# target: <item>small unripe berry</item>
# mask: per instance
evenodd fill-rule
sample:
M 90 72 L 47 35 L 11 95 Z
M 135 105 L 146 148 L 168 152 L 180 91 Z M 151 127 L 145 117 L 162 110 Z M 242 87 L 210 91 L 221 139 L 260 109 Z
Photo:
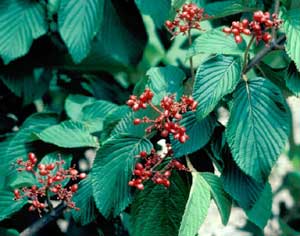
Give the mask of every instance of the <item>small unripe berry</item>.
M 26 168 L 26 171 L 32 171 L 33 170 L 32 166 L 26 166 L 25 170 Z
M 224 27 L 222 31 L 227 34 L 230 34 L 232 32 L 231 28 L 227 27 L 225 27 L 225 29 Z
M 37 160 L 35 154 L 31 152 L 29 153 L 28 154 L 28 158 L 32 163 L 36 163 Z
M 38 167 L 39 170 L 43 170 L 47 167 L 43 164 L 39 164 Z
M 41 176 L 45 176 L 49 174 L 49 171 L 44 169 L 41 169 L 39 172 L 39 173 Z

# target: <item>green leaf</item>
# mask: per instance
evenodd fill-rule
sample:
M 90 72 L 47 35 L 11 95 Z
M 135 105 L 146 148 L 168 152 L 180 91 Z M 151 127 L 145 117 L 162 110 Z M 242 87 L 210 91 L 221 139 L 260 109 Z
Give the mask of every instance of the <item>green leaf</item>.
M 232 159 L 231 155 L 227 146 L 224 148 L 222 156 L 224 161 L 224 168 L 221 175 L 221 180 L 223 184 L 224 189 L 238 204 L 240 206 L 245 209 L 251 209 L 260 197 L 266 184 L 260 183 L 256 181 L 252 178 L 244 173 L 236 164 Z
M 68 96 L 65 101 L 65 109 L 68 116 L 70 118 L 73 120 L 81 120 L 83 115 L 82 111 L 83 107 L 92 103 L 95 101 L 96 101 L 96 99 L 92 97 L 83 96 L 83 95 L 72 94 Z
M 166 188 L 161 185 L 156 185 L 149 180 L 145 185 L 145 189 L 136 193 L 132 206 L 131 212 L 132 220 L 132 236 L 155 236 L 178 235 L 179 227 L 188 196 L 188 189 L 186 185 L 176 172 L 170 178 L 171 183 L 169 188 Z
M 244 172 L 260 182 L 264 182 L 268 177 L 273 166 L 287 141 L 290 130 L 290 113 L 285 100 L 279 89 L 269 81 L 263 78 L 258 77 L 246 82 L 241 82 L 238 86 L 233 95 L 233 102 L 230 117 L 226 131 L 226 138 L 236 163 Z
M 154 104 L 160 104 L 161 99 L 165 96 L 168 95 L 172 94 L 176 94 L 176 99 L 180 98 L 183 92 L 183 81 L 186 77 L 184 72 L 176 67 L 174 66 L 168 66 L 164 67 L 155 67 L 148 70 L 146 75 L 150 78 L 146 86 L 147 87 L 148 87 L 153 91 L 154 95 L 153 100 L 152 100 Z
M 200 173 L 192 172 L 193 179 L 193 183 L 190 192 L 189 196 L 182 219 L 180 226 L 179 232 L 178 236 L 192 236 L 196 235 L 200 227 L 203 223 L 207 215 L 210 204 L 210 197 L 211 199 L 210 191 L 210 187 Z
M 149 117 L 150 119 L 155 117 L 158 114 L 150 108 L 145 109 L 147 110 L 140 110 L 136 112 L 129 111 L 129 108 L 128 110 L 129 112 L 123 116 L 116 126 L 115 126 L 110 135 L 129 134 L 131 134 L 137 137 L 144 137 L 146 133 L 145 129 L 150 126 L 149 123 L 143 123 L 138 125 L 134 125 L 133 122 L 135 118 L 139 118 L 141 119 L 145 116 Z
M 272 212 L 272 190 L 270 184 L 267 183 L 264 189 L 264 190 L 258 200 L 255 204 L 250 210 L 246 210 L 246 214 L 251 222 L 252 222 L 256 225 L 261 229 L 263 229 L 266 225 L 271 216 Z
M 88 125 L 90 133 L 91 132 L 97 132 L 102 131 L 104 125 L 103 123 L 105 118 L 111 113 L 115 111 L 118 107 L 116 104 L 106 101 L 101 101 L 101 100 L 92 103 L 83 107 L 82 112 L 82 121 L 86 124 Z
M 11 192 L 1 190 L 0 193 L 0 221 L 1 221 L 7 218 L 12 214 L 20 210 L 27 202 L 25 199 L 14 200 L 14 194 Z
M 257 10 L 256 8 L 251 8 L 246 5 L 243 0 L 230 0 L 228 1 L 219 1 L 211 3 L 205 5 L 205 13 L 215 18 L 219 18 L 224 17 L 235 14 Z
M 287 53 L 290 57 L 295 63 L 297 67 L 298 71 L 300 71 L 300 43 L 299 45 L 300 37 L 300 13 L 299 9 L 293 9 L 288 11 L 284 11 L 283 17 L 284 21 L 284 28 L 286 35 L 286 40 L 285 49 Z
M 299 236 L 300 234 L 300 232 L 295 230 L 292 228 L 286 223 L 281 219 L 279 217 L 279 221 L 280 229 L 282 232 L 283 233 L 279 236 Z
M 292 62 L 291 62 L 286 71 L 285 79 L 286 83 L 286 85 L 290 91 L 292 91 L 294 95 L 296 95 L 298 98 L 300 95 L 300 73 L 297 69 L 294 63 Z
M 202 173 L 202 176 L 209 185 L 210 187 L 211 194 L 219 210 L 221 217 L 223 225 L 227 225 L 230 216 L 232 201 L 231 197 L 224 190 L 222 182 L 219 177 L 213 174 L 209 173 Z
M 57 125 L 54 125 L 46 129 L 41 132 L 36 134 L 38 138 L 47 143 L 51 143 L 60 147 L 68 148 L 83 147 L 93 147 L 97 148 L 99 145 L 97 138 L 89 133 L 88 128 L 83 125 L 82 123 L 69 120 L 70 121 L 65 121 Z
M 46 128 L 57 123 L 58 119 L 57 115 L 53 113 L 35 113 L 27 118 L 20 128 L 20 130 L 11 138 L 4 142 L 0 143 L 0 157 L 1 161 L 0 166 L 1 175 L 5 176 L 4 175 L 12 170 L 10 167 L 12 163 L 16 161 L 19 158 L 26 158 L 27 154 L 31 151 L 35 151 L 35 148 L 32 143 L 35 139 L 33 135 L 34 132 L 40 132 Z
M 23 99 L 23 105 L 27 105 L 31 103 L 36 99 L 41 98 L 45 94 L 49 87 L 50 82 L 52 78 L 52 74 L 51 70 L 47 69 L 36 69 L 33 71 L 15 71 L 3 74 L 0 78 L 7 87 L 17 96 Z
M 225 56 L 221 55 L 217 55 L 210 58 L 203 63 L 199 68 L 196 75 L 194 87 L 193 92 L 193 98 L 198 102 L 197 113 L 197 118 L 201 119 L 207 116 L 216 106 L 221 99 L 226 95 L 230 93 L 234 90 L 241 78 L 241 58 L 239 57 Z
M 34 39 L 38 38 L 47 32 L 47 26 L 46 21 L 45 12 L 42 5 L 38 2 L 26 0 L 22 1 L 16 0 L 2 0 L 0 4 L 0 55 L 6 65 L 11 61 L 17 58 L 25 55 L 29 50 Z
M 3 236 L 19 236 L 19 232 L 18 231 L 14 229 L 12 229 L 2 228 L 1 226 L 0 231 L 0 235 Z
M 26 172 L 24 171 L 22 172 L 15 171 L 10 173 L 9 174 L 6 178 L 6 185 L 7 189 L 13 190 L 19 188 L 26 187 L 34 185 L 38 183 L 36 179 L 32 173 Z
M 59 9 L 58 14 L 58 26 L 59 32 L 63 40 L 67 46 L 69 51 L 75 63 L 79 63 L 86 57 L 89 52 L 91 48 L 91 43 L 99 28 L 103 15 L 104 0 L 61 0 Z
M 190 112 L 183 114 L 183 119 L 179 123 L 186 128 L 186 132 L 189 138 L 185 143 L 181 143 L 173 138 L 173 136 L 170 136 L 172 147 L 174 151 L 174 157 L 181 157 L 187 154 L 193 153 L 201 148 L 208 143 L 211 137 L 215 127 L 216 123 L 216 117 L 213 115 L 211 115 L 202 120 L 198 120 L 193 112 Z
M 204 33 L 197 38 L 195 40 L 192 45 L 189 49 L 187 53 L 188 58 L 189 57 L 194 56 L 201 53 L 214 54 L 237 55 L 243 55 L 246 48 L 246 44 L 244 40 L 241 44 L 237 44 L 234 40 L 232 35 L 227 35 L 221 31 L 223 30 L 221 29 L 214 29 Z
M 78 211 L 71 211 L 72 217 L 73 215 L 74 220 L 82 225 L 86 225 L 92 222 L 96 219 L 97 214 L 96 210 L 96 206 L 93 197 L 93 191 L 91 183 L 91 177 L 89 174 L 84 180 L 80 181 L 78 190 L 75 195 L 74 193 L 73 201 L 76 203 L 76 207 L 80 207 Z
M 134 7 L 132 2 L 122 1 L 115 1 L 105 0 L 104 2 L 103 15 L 99 31 L 92 43 L 91 50 L 87 58 L 80 64 L 80 68 L 92 70 L 101 70 L 110 71 L 128 70 L 129 66 L 138 64 L 147 40 L 147 36 L 138 9 Z
M 93 165 L 92 176 L 93 191 L 94 197 L 97 207 L 104 216 L 108 217 L 112 212 L 114 216 L 118 214 L 131 202 L 130 187 L 127 185 L 131 178 L 136 158 L 134 157 L 142 151 L 150 152 L 152 146 L 151 142 L 144 138 L 140 138 L 120 135 L 118 136 L 114 136 L 105 142 L 98 152 Z
M 165 21 L 168 19 L 169 13 L 171 7 L 171 3 L 170 0 L 156 0 L 155 4 L 154 5 L 152 0 L 135 0 L 135 2 L 141 13 L 145 15 L 150 15 L 155 23 L 155 24 L 157 27 L 161 27 L 163 26 Z

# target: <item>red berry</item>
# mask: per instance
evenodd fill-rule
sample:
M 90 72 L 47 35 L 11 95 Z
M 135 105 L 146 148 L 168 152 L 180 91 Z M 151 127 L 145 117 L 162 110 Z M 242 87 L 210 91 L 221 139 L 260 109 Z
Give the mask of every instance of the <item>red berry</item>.
M 239 29 L 235 28 L 233 30 L 232 28 L 232 33 L 235 35 L 239 35 L 240 33 Z
M 72 176 L 77 176 L 78 172 L 76 169 L 70 169 L 70 171 L 69 171 Z
M 234 21 L 233 23 L 232 21 L 232 27 L 238 29 L 240 28 L 240 23 L 238 21 Z
M 141 184 L 137 184 L 136 187 L 137 189 L 142 190 L 144 189 L 144 185 L 140 183 Z
M 251 35 L 251 31 L 248 29 L 243 29 L 243 31 L 242 32 L 246 35 Z
M 236 43 L 241 43 L 243 40 L 241 36 L 239 35 L 235 35 L 235 38 L 234 36 Z
M 263 37 L 262 38 L 265 43 L 268 43 L 272 38 L 272 36 L 268 33 L 264 33 Z
M 44 169 L 41 169 L 39 172 L 39 173 L 41 176 L 45 176 L 49 174 L 49 171 Z
M 134 111 L 138 111 L 140 107 L 138 103 L 135 103 L 132 107 L 133 112 Z
M 230 29 L 232 28 L 226 27 L 225 28 L 224 27 L 222 31 L 227 34 L 230 34 L 232 30 Z
M 242 21 L 242 25 L 245 29 L 247 27 L 249 23 L 248 19 L 243 19 Z
M 28 154 L 28 158 L 32 163 L 36 163 L 37 160 L 35 154 L 31 152 L 29 153 Z
M 179 28 L 180 32 L 184 32 L 183 33 L 187 31 L 188 29 L 188 27 L 184 25 L 183 25 L 179 26 Z
M 140 163 L 136 163 L 135 168 L 135 169 L 139 170 L 143 170 L 144 168 L 142 164 Z
M 43 164 L 39 164 L 38 167 L 39 170 L 43 170 L 47 167 Z
M 33 169 L 31 165 L 30 166 L 26 166 L 25 170 L 26 168 L 26 171 L 32 171 Z
M 143 120 L 137 118 L 133 120 L 135 121 L 134 122 L 133 121 L 134 125 L 139 125 L 142 121 Z
M 167 189 L 170 185 L 170 181 L 166 179 L 165 179 L 163 183 L 163 184 Z
M 60 176 L 55 176 L 53 179 L 54 182 L 57 182 L 62 180 L 64 179 Z
M 258 22 L 262 22 L 261 21 L 264 16 L 263 12 L 261 11 L 256 11 L 258 12 L 254 12 L 253 17 L 254 20 Z
M 57 193 L 58 191 L 59 190 L 55 187 L 54 187 L 50 189 L 53 193 Z
M 183 135 L 179 137 L 179 141 L 182 143 L 185 143 L 187 140 L 187 136 L 185 135 Z
M 134 169 L 134 174 L 138 176 L 140 176 L 142 174 L 141 170 L 137 169 L 135 171 Z
M 165 181 L 161 178 L 160 177 L 156 178 L 155 182 L 158 184 L 163 184 L 164 182 Z
M 165 171 L 164 176 L 167 178 L 171 176 L 171 171 L 167 170 L 169 171 Z
M 72 192 L 76 192 L 78 189 L 78 185 L 77 184 L 73 184 L 70 188 L 70 189 Z
M 144 158 L 147 157 L 147 153 L 145 151 L 141 151 L 143 152 L 140 152 L 140 157 Z
M 86 178 L 87 174 L 86 176 L 86 173 L 80 173 L 79 176 L 80 179 L 82 179 Z
M 161 136 L 165 138 L 168 137 L 169 133 L 165 128 L 161 133 Z
M 165 24 L 168 29 L 170 29 L 174 28 L 174 26 L 172 22 L 168 20 L 165 22 Z
M 49 164 L 46 166 L 46 169 L 50 171 L 54 169 L 55 168 L 55 164 L 53 163 Z
M 128 182 L 128 185 L 132 187 L 135 185 L 135 182 L 131 180 L 131 181 Z

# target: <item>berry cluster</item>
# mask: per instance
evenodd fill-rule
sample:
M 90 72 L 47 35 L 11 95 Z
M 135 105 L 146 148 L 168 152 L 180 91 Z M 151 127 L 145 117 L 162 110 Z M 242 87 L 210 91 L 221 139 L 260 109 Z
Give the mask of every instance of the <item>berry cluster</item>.
M 282 20 L 277 18 L 279 17 L 275 14 L 272 14 L 272 19 L 271 21 L 271 16 L 269 12 L 265 12 L 259 11 L 253 13 L 253 20 L 249 23 L 247 19 L 244 19 L 240 22 L 236 21 L 232 22 L 232 26 L 230 28 L 226 26 L 223 30 L 224 33 L 229 34 L 233 34 L 235 39 L 236 43 L 240 43 L 244 40 L 241 36 L 241 34 L 249 35 L 253 35 L 255 38 L 257 43 L 262 40 L 267 44 L 271 41 L 272 37 L 270 33 L 267 31 L 272 28 L 278 29 L 281 24 L 282 24 Z
M 144 92 L 138 97 L 134 95 L 131 95 L 128 101 L 127 100 L 127 105 L 132 108 L 133 111 L 137 111 L 141 109 L 146 109 L 148 103 L 150 103 L 154 95 L 150 89 L 146 88 Z
M 155 149 L 151 150 L 150 154 L 148 154 L 144 151 L 140 152 L 139 158 L 142 160 L 136 164 L 133 173 L 136 176 L 129 182 L 129 186 L 135 187 L 140 190 L 144 190 L 144 186 L 143 182 L 151 178 L 154 183 L 165 186 L 166 188 L 170 186 L 169 178 L 172 173 L 172 169 L 188 171 L 188 170 L 183 164 L 176 160 L 172 159 L 164 168 L 159 170 L 158 168 L 163 161 L 168 157 L 172 157 L 173 152 L 170 144 L 167 144 L 167 153 L 163 155 L 158 154 Z
M 192 97 L 182 96 L 180 102 L 175 102 L 175 95 L 166 96 L 161 100 L 160 105 L 161 109 L 152 104 L 153 93 L 147 88 L 146 88 L 143 94 L 139 98 L 139 99 L 135 96 L 131 95 L 127 103 L 132 109 L 133 111 L 137 111 L 141 108 L 146 108 L 148 103 L 156 112 L 160 115 L 154 120 L 147 117 L 139 118 L 134 119 L 133 123 L 136 125 L 143 123 L 152 123 L 146 130 L 147 133 L 151 133 L 153 129 L 159 130 L 162 137 L 166 137 L 170 134 L 172 134 L 174 138 L 178 140 L 182 143 L 185 143 L 188 138 L 185 127 L 180 126 L 179 122 L 182 118 L 182 114 L 188 111 L 195 111 L 198 103 L 194 101 Z
M 181 33 L 185 34 L 192 29 L 196 29 L 201 30 L 200 21 L 209 18 L 207 15 L 204 15 L 204 10 L 203 8 L 199 8 L 196 4 L 191 3 L 189 4 L 184 4 L 181 9 L 177 9 L 177 14 L 174 20 L 173 21 L 167 20 L 165 23 L 165 25 L 169 31 L 170 32 L 171 32 L 174 37 Z
M 42 210 L 46 208 L 45 197 L 49 197 L 50 192 L 57 195 L 57 199 L 64 201 L 69 208 L 79 209 L 75 207 L 75 202 L 72 202 L 72 198 L 73 194 L 77 191 L 79 185 L 74 184 L 67 188 L 64 188 L 61 182 L 66 179 L 73 179 L 71 180 L 83 179 L 86 177 L 86 173 L 79 173 L 75 168 L 71 167 L 65 170 L 63 166 L 64 162 L 63 160 L 59 160 L 53 163 L 45 164 L 37 164 L 37 159 L 34 153 L 28 153 L 28 160 L 25 161 L 19 158 L 16 163 L 19 167 L 16 169 L 20 172 L 25 171 L 32 173 L 36 178 L 39 184 L 39 186 L 34 185 L 30 187 L 24 187 L 21 189 L 15 189 L 14 192 L 15 200 L 23 198 L 27 198 L 30 204 L 29 211 L 37 210 L 40 214 Z

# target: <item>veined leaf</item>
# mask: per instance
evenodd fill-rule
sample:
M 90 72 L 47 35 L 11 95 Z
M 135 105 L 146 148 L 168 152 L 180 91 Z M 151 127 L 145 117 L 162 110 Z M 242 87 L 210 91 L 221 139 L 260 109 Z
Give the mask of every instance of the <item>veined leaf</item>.
M 232 200 L 230 196 L 224 190 L 222 182 L 219 177 L 213 174 L 209 173 L 202 173 L 202 176 L 209 185 L 210 187 L 211 194 L 219 210 L 221 217 L 223 225 L 226 225 L 228 222 L 231 210 Z
M 198 102 L 197 113 L 197 117 L 201 119 L 207 116 L 215 107 L 222 98 L 233 91 L 241 78 L 241 61 L 240 57 L 226 56 L 221 55 L 217 55 L 210 58 L 201 65 L 200 66 L 197 72 L 193 92 L 193 98 Z
M 100 26 L 103 15 L 104 0 L 61 0 L 59 9 L 58 14 L 58 26 L 60 34 L 62 38 L 66 44 L 71 55 L 75 63 L 79 63 L 86 57 L 90 50 L 92 40 L 96 34 Z
M 42 5 L 38 2 L 26 0 L 22 1 L 16 0 L 2 0 L 0 3 L 0 55 L 6 65 L 11 61 L 26 54 L 29 50 L 34 39 L 38 38 L 47 32 L 47 28 L 45 12 Z
M 193 179 L 193 183 L 190 192 L 189 196 L 182 219 L 180 226 L 179 232 L 178 236 L 192 236 L 196 235 L 200 227 L 203 223 L 207 215 L 210 204 L 210 187 L 203 177 L 198 173 L 192 172 Z
M 240 206 L 246 210 L 251 209 L 260 197 L 264 189 L 265 185 L 264 183 L 260 183 L 256 181 L 252 178 L 244 173 L 236 164 L 232 159 L 228 146 L 225 146 L 222 154 L 222 158 L 224 161 L 224 168 L 221 175 L 221 180 L 223 184 L 224 189 L 238 204 Z
M 297 69 L 294 63 L 295 62 L 291 62 L 286 71 L 285 82 L 286 80 L 286 85 L 290 91 L 294 92 L 292 93 L 299 97 L 300 95 L 300 73 Z
M 31 142 L 35 140 L 33 133 L 40 132 L 48 127 L 57 123 L 58 119 L 57 115 L 53 113 L 35 113 L 26 119 L 22 125 L 19 131 L 11 138 L 4 142 L 0 143 L 0 156 L 1 160 L 0 167 L 1 175 L 5 176 L 5 174 L 10 172 L 12 169 L 10 168 L 11 164 L 19 158 L 26 158 L 28 152 L 36 150 Z
M 82 112 L 83 107 L 92 103 L 95 101 L 96 101 L 96 99 L 92 97 L 83 96 L 83 95 L 72 94 L 68 96 L 65 101 L 65 109 L 68 116 L 70 118 L 73 120 L 81 120 L 83 115 Z
M 253 11 L 258 9 L 254 8 L 251 8 L 246 5 L 243 0 L 229 0 L 227 1 L 219 1 L 210 3 L 205 5 L 205 13 L 212 17 L 217 18 L 223 17 L 239 13 Z M 247 4 L 249 4 L 248 1 Z
M 97 214 L 96 210 L 96 206 L 93 197 L 93 191 L 91 183 L 91 177 L 89 174 L 84 180 L 80 181 L 78 191 L 74 195 L 73 200 L 76 204 L 76 207 L 80 208 L 79 209 L 79 211 L 73 211 L 71 212 L 73 217 L 75 221 L 80 223 L 82 225 L 86 225 L 90 223 L 96 219 Z
M 153 91 L 154 95 L 153 100 L 152 100 L 154 104 L 160 104 L 161 99 L 165 96 L 167 95 L 176 94 L 176 98 L 179 99 L 181 96 L 183 92 L 183 81 L 185 77 L 185 73 L 181 70 L 176 67 L 172 66 L 169 66 L 165 67 L 155 67 L 148 70 L 146 75 L 149 77 L 149 80 L 145 87 L 148 87 Z
M 263 229 L 266 225 L 271 216 L 272 212 L 272 192 L 271 187 L 269 183 L 267 183 L 261 195 L 255 204 L 251 209 L 246 211 L 247 217 L 248 215 L 249 220 L 259 227 L 261 229 Z
M 300 37 L 300 13 L 299 9 L 295 8 L 297 9 L 292 9 L 288 11 L 285 11 L 283 15 L 284 19 L 284 27 L 287 39 L 286 40 L 286 52 L 295 63 L 297 67 L 298 71 L 300 71 L 300 43 L 299 45 Z
M 268 80 L 258 77 L 246 82 L 241 82 L 238 86 L 233 95 L 233 102 L 230 117 L 226 131 L 226 137 L 234 159 L 238 166 L 248 175 L 260 182 L 264 182 L 269 175 L 271 170 L 283 148 L 288 138 L 290 130 L 290 113 L 285 100 L 279 89 Z
M 234 40 L 232 35 L 227 35 L 221 31 L 223 30 L 221 29 L 214 29 L 212 30 L 204 33 L 197 38 L 189 49 L 187 53 L 187 57 L 195 56 L 196 55 L 201 53 L 214 54 L 237 55 L 243 55 L 246 48 L 246 44 L 244 40 L 241 44 L 237 44 Z
M 1 221 L 7 218 L 12 214 L 16 212 L 22 208 L 27 202 L 25 199 L 14 200 L 14 196 L 13 192 L 12 192 L 1 190 L 0 193 L 0 221 Z
M 187 154 L 193 153 L 201 148 L 208 143 L 211 137 L 215 127 L 216 123 L 216 118 L 213 114 L 207 117 L 202 120 L 198 120 L 194 112 L 190 112 L 183 114 L 183 119 L 179 123 L 186 128 L 186 132 L 189 138 L 185 143 L 181 143 L 177 140 L 174 139 L 172 135 L 170 137 L 172 148 L 174 151 L 174 157 L 181 157 Z
M 40 133 L 36 134 L 38 138 L 47 143 L 51 143 L 60 147 L 68 148 L 81 147 L 94 147 L 96 148 L 100 146 L 96 137 L 90 134 L 87 127 L 85 127 L 83 123 L 69 120 L 61 123 L 57 125 L 54 125 L 44 130 Z
M 92 172 L 92 180 L 94 197 L 97 207 L 102 214 L 107 218 L 112 212 L 114 216 L 118 214 L 131 202 L 130 187 L 127 185 L 131 178 L 135 162 L 135 156 L 139 154 L 142 151 L 150 152 L 152 145 L 148 139 L 121 135 L 118 136 L 114 136 L 107 140 L 99 150 L 95 159 Z
M 154 5 L 152 0 L 135 0 L 135 2 L 141 13 L 145 15 L 150 15 L 154 22 L 157 27 L 161 27 L 163 26 L 165 21 L 167 20 L 169 16 L 169 12 L 171 7 L 171 3 L 170 0 L 156 0 L 155 4 Z
M 145 189 L 136 193 L 132 208 L 132 236 L 139 236 L 141 235 L 146 236 L 154 236 L 178 235 L 179 226 L 188 196 L 188 188 L 178 174 L 174 173 L 170 178 L 171 186 L 167 189 L 161 185 L 156 185 L 149 181 L 145 184 Z M 196 210 L 202 209 L 200 208 Z

